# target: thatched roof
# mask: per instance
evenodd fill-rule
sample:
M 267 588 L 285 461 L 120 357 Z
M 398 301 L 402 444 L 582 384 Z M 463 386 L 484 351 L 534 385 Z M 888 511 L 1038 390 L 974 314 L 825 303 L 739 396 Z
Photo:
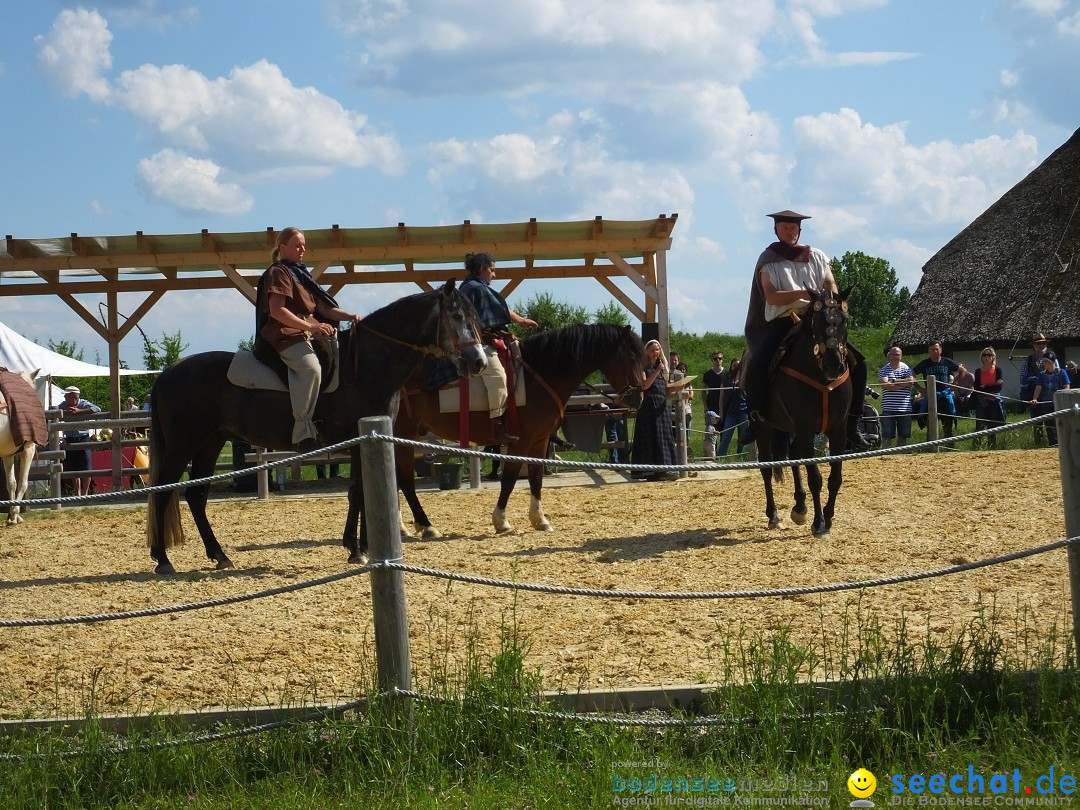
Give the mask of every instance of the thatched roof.
M 1070 139 L 925 263 L 921 281 L 891 338 L 906 351 L 921 352 L 930 340 L 941 339 L 950 350 L 969 349 L 989 344 L 1002 346 L 1026 344 L 1032 330 L 1044 331 L 1054 343 L 1080 343 L 1080 129 Z

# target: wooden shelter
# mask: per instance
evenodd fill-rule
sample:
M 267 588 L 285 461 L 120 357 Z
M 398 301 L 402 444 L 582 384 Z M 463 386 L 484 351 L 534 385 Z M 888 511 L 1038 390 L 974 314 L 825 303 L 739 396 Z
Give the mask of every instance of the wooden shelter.
M 994 346 L 1006 371 L 1006 389 L 1016 389 L 1017 379 L 1008 380 L 1009 359 L 1015 367 L 1030 353 L 1028 345 L 1032 331 L 1043 331 L 1050 339 L 1052 349 L 1064 356 L 1080 357 L 1080 130 L 940 250 L 923 266 L 923 277 L 891 338 L 907 353 L 923 354 L 930 340 L 942 340 L 948 354 L 978 368 L 978 352 L 983 346 Z
M 304 229 L 307 249 L 305 260 L 318 280 L 334 295 L 347 285 L 413 282 L 423 291 L 461 274 L 465 253 L 487 251 L 498 259 L 502 294 L 507 297 L 525 281 L 592 277 L 640 322 L 656 322 L 663 342 L 668 336 L 666 255 L 678 214 L 641 221 L 611 221 L 598 217 L 588 221 L 479 224 L 427 227 L 342 228 Z M 8 235 L 0 259 L 0 296 L 45 295 L 59 297 L 106 341 L 112 376 L 112 411 L 119 414 L 119 343 L 167 293 L 184 290 L 234 289 L 254 304 L 257 279 L 267 264 L 279 232 L 269 227 L 263 232 L 174 234 L 89 237 L 72 233 L 68 238 L 20 239 Z M 139 293 L 143 300 L 121 324 L 116 306 L 120 293 Z M 104 322 L 78 299 L 78 295 L 104 296 L 108 311 Z

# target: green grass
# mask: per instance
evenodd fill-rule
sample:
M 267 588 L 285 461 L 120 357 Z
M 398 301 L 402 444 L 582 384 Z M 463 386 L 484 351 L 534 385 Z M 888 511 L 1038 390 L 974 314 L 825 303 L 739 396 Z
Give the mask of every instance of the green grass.
M 161 729 L 135 739 L 117 740 L 93 724 L 75 737 L 43 732 L 0 739 L 0 753 L 22 757 L 0 768 L 0 806 L 7 808 L 416 808 L 605 807 L 633 795 L 634 778 L 729 780 L 742 797 L 763 796 L 782 778 L 828 786 L 820 795 L 831 808 L 848 806 L 847 775 L 862 766 L 878 777 L 877 807 L 889 803 L 889 774 L 966 773 L 969 765 L 985 776 L 1019 769 L 1027 786 L 1053 766 L 1058 776 L 1080 772 L 1080 685 L 1070 638 L 1055 628 L 1031 628 L 1021 610 L 1011 618 L 990 611 L 954 639 L 914 638 L 901 623 L 888 634 L 855 601 L 844 628 L 821 628 L 821 644 L 800 647 L 785 628 L 724 633 L 716 651 L 724 673 L 711 700 L 710 715 L 726 720 L 722 726 L 627 727 L 532 713 L 543 685 L 540 675 L 526 666 L 528 641 L 509 617 L 498 653 L 486 661 L 474 653 L 458 672 L 444 667 L 418 688 L 434 700 L 374 700 L 367 712 L 338 720 L 293 725 L 255 735 L 208 743 L 177 741 Z M 814 672 L 828 672 L 827 685 L 810 684 Z

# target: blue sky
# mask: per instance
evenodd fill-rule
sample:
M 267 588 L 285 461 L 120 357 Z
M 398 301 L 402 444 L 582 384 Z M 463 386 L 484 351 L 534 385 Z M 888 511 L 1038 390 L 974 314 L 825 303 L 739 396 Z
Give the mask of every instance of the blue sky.
M 677 211 L 679 220 L 668 261 L 671 325 L 687 331 L 741 333 L 754 258 L 773 237 L 766 212 L 789 207 L 811 214 L 803 239 L 833 255 L 859 250 L 888 260 L 913 292 L 924 261 L 1064 142 L 1080 124 L 1080 0 L 450 0 L 357 0 L 186 2 L 182 0 L 108 0 L 94 4 L 37 0 L 10 5 L 0 36 L 0 83 L 7 112 L 0 136 L 4 164 L 3 232 L 19 237 L 262 230 L 268 227 L 347 227 L 586 219 L 643 219 Z M 232 348 L 252 331 L 251 307 L 237 292 L 169 293 L 140 323 L 152 338 L 179 330 L 192 351 Z M 89 360 L 107 355 L 104 344 L 58 300 L 0 297 L 0 320 L 37 341 L 77 340 Z M 542 291 L 596 309 L 609 299 L 593 281 L 521 285 L 511 305 Z M 366 312 L 416 288 L 374 286 L 343 291 L 344 306 Z M 126 339 L 121 353 L 133 366 L 141 364 L 138 336 Z

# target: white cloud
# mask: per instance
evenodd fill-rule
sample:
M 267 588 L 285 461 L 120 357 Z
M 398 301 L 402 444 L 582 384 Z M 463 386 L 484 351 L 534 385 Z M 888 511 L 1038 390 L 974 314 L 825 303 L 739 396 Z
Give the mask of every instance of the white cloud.
M 110 97 L 110 88 L 107 80 L 102 74 L 111 69 L 112 59 L 109 49 L 112 38 L 105 19 L 97 12 L 78 9 L 62 11 L 57 17 L 50 32 L 35 38 L 38 49 L 38 63 L 45 75 L 56 84 L 64 96 L 69 97 L 85 94 L 97 102 L 107 102 Z
M 993 136 L 965 144 L 939 141 L 920 146 L 908 143 L 903 123 L 879 127 L 862 121 L 855 111 L 846 108 L 839 112 L 800 117 L 795 123 L 799 164 L 796 169 L 793 186 L 811 190 L 812 199 L 819 204 L 832 204 L 834 195 L 843 195 L 853 206 L 865 205 L 872 214 L 866 218 L 873 221 L 887 214 L 893 222 L 910 227 L 933 224 L 970 222 L 1037 163 L 1037 148 L 1034 139 L 1021 132 L 1009 139 Z
M 150 158 L 139 161 L 137 172 L 146 194 L 153 200 L 168 203 L 188 213 L 224 215 L 243 213 L 251 209 L 253 202 L 252 196 L 235 183 L 220 180 L 221 168 L 210 160 L 194 158 L 171 149 L 165 149 Z
M 392 174 L 403 169 L 403 156 L 395 139 L 370 130 L 364 116 L 345 109 L 340 103 L 311 87 L 296 87 L 274 64 L 262 59 L 252 65 L 233 69 L 228 76 L 212 79 L 182 65 L 155 66 L 147 65 L 122 73 L 117 82 L 116 99 L 173 143 L 183 147 L 211 153 L 245 171 L 280 162 L 293 167 L 377 167 Z
M 585 4 L 571 0 L 506 0 L 497 4 L 467 0 L 450 4 L 437 0 L 415 0 L 408 4 L 370 0 L 339 0 L 331 6 L 337 27 L 360 36 L 363 53 L 357 61 L 366 81 L 420 96 L 462 91 L 463 86 L 482 93 L 524 94 L 543 88 L 576 91 L 587 87 L 603 94 L 613 85 L 661 88 L 686 76 L 735 83 L 753 75 L 764 62 L 756 44 L 770 29 L 775 11 L 772 2 L 746 3 L 741 0 L 593 0 Z
M 374 130 L 362 114 L 346 109 L 337 101 L 312 87 L 295 86 L 274 63 L 264 60 L 232 70 L 228 76 L 211 78 L 187 66 L 146 64 L 122 72 L 111 86 L 106 74 L 112 67 L 110 48 L 113 37 L 104 18 L 96 12 L 79 9 L 59 13 L 49 34 L 37 37 L 39 64 L 67 97 L 85 94 L 95 102 L 122 107 L 155 132 L 167 148 L 139 164 L 138 175 L 150 198 L 182 209 L 234 214 L 251 209 L 253 199 L 240 183 L 285 176 L 295 180 L 323 177 L 340 168 L 376 168 L 387 174 L 401 173 L 406 165 L 402 150 L 394 137 Z M 162 3 L 146 0 L 135 4 L 145 13 L 162 10 Z M 216 178 L 226 168 L 233 180 L 223 184 Z M 206 160 L 196 160 L 173 149 L 203 154 Z M 178 165 L 191 170 L 191 181 L 183 181 Z M 150 182 L 162 183 L 151 191 Z

